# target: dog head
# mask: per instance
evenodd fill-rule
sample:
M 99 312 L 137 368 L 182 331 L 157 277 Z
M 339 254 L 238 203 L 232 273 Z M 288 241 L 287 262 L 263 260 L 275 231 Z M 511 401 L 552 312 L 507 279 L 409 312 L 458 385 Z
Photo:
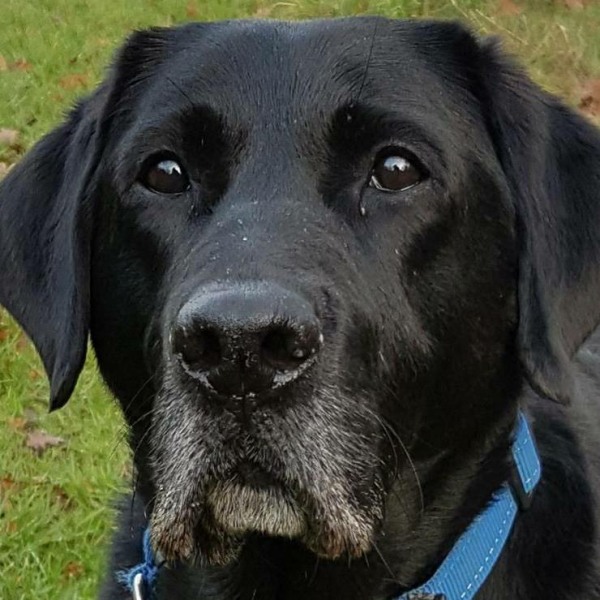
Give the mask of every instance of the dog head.
M 216 565 L 233 559 L 249 534 L 292 537 L 324 558 L 367 553 L 391 510 L 392 493 L 403 509 L 394 524 L 396 536 L 410 535 L 436 510 L 451 478 L 457 498 L 478 477 L 485 463 L 493 473 L 478 487 L 484 499 L 505 476 L 505 453 L 524 377 L 542 394 L 563 401 L 569 397 L 569 358 L 597 321 L 599 237 L 595 230 L 600 204 L 593 201 L 600 176 L 593 128 L 539 90 L 490 43 L 479 41 L 458 24 L 366 18 L 302 23 L 235 22 L 136 32 L 120 51 L 108 79 L 10 173 L 0 188 L 0 300 L 33 338 L 50 376 L 53 408 L 66 403 L 82 367 L 89 331 L 104 378 L 124 407 L 156 545 L 169 560 L 201 557 Z

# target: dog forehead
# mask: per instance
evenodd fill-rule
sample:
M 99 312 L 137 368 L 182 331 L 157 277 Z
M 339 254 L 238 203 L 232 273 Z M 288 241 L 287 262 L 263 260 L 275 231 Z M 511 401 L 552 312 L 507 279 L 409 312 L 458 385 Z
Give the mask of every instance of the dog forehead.
M 383 105 L 402 104 L 409 107 L 426 106 L 430 112 L 437 104 L 431 100 L 443 94 L 445 104 L 464 108 L 464 100 L 461 96 L 463 76 L 460 61 L 453 59 L 458 41 L 471 36 L 462 27 L 446 23 L 422 23 L 371 17 L 298 22 L 262 21 L 237 21 L 212 24 L 201 28 L 183 27 L 166 60 L 155 73 L 145 104 L 153 111 L 169 110 L 185 104 L 202 104 L 241 121 L 265 117 L 271 120 L 292 115 L 300 118 L 332 112 L 340 106 L 361 100 Z

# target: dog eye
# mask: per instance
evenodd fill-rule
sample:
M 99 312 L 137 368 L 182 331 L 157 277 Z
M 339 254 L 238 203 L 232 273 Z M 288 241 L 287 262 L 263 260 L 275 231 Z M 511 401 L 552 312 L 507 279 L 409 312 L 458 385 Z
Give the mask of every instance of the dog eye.
M 155 191 L 164 194 L 176 194 L 186 191 L 190 185 L 189 177 L 179 163 L 171 159 L 163 159 L 150 165 L 143 175 L 141 179 L 142 184 Z
M 389 192 L 405 190 L 414 186 L 421 182 L 425 176 L 424 172 L 406 157 L 395 153 L 388 153 L 378 157 L 372 170 L 369 185 L 379 190 Z

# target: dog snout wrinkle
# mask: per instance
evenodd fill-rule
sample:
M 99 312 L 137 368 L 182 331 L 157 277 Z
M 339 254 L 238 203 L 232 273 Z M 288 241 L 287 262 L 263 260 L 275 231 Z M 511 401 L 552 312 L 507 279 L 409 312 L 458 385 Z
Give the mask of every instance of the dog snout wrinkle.
M 293 381 L 315 361 L 323 340 L 320 324 L 310 304 L 300 296 L 275 284 L 261 283 L 257 284 L 234 284 L 225 287 L 201 289 L 179 312 L 172 334 L 172 350 L 186 373 L 200 383 L 206 390 L 223 396 L 240 397 L 255 395 L 281 387 Z

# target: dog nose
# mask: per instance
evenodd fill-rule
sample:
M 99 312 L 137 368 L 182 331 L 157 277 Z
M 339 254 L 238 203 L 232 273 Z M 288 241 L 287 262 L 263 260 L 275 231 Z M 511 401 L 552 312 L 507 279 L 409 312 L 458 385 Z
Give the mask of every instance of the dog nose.
M 310 303 L 299 295 L 272 283 L 253 283 L 201 290 L 182 307 L 177 318 L 172 337 L 173 351 L 185 371 L 207 389 L 228 396 L 241 396 L 266 392 L 292 382 L 314 362 L 323 341 L 318 319 Z

